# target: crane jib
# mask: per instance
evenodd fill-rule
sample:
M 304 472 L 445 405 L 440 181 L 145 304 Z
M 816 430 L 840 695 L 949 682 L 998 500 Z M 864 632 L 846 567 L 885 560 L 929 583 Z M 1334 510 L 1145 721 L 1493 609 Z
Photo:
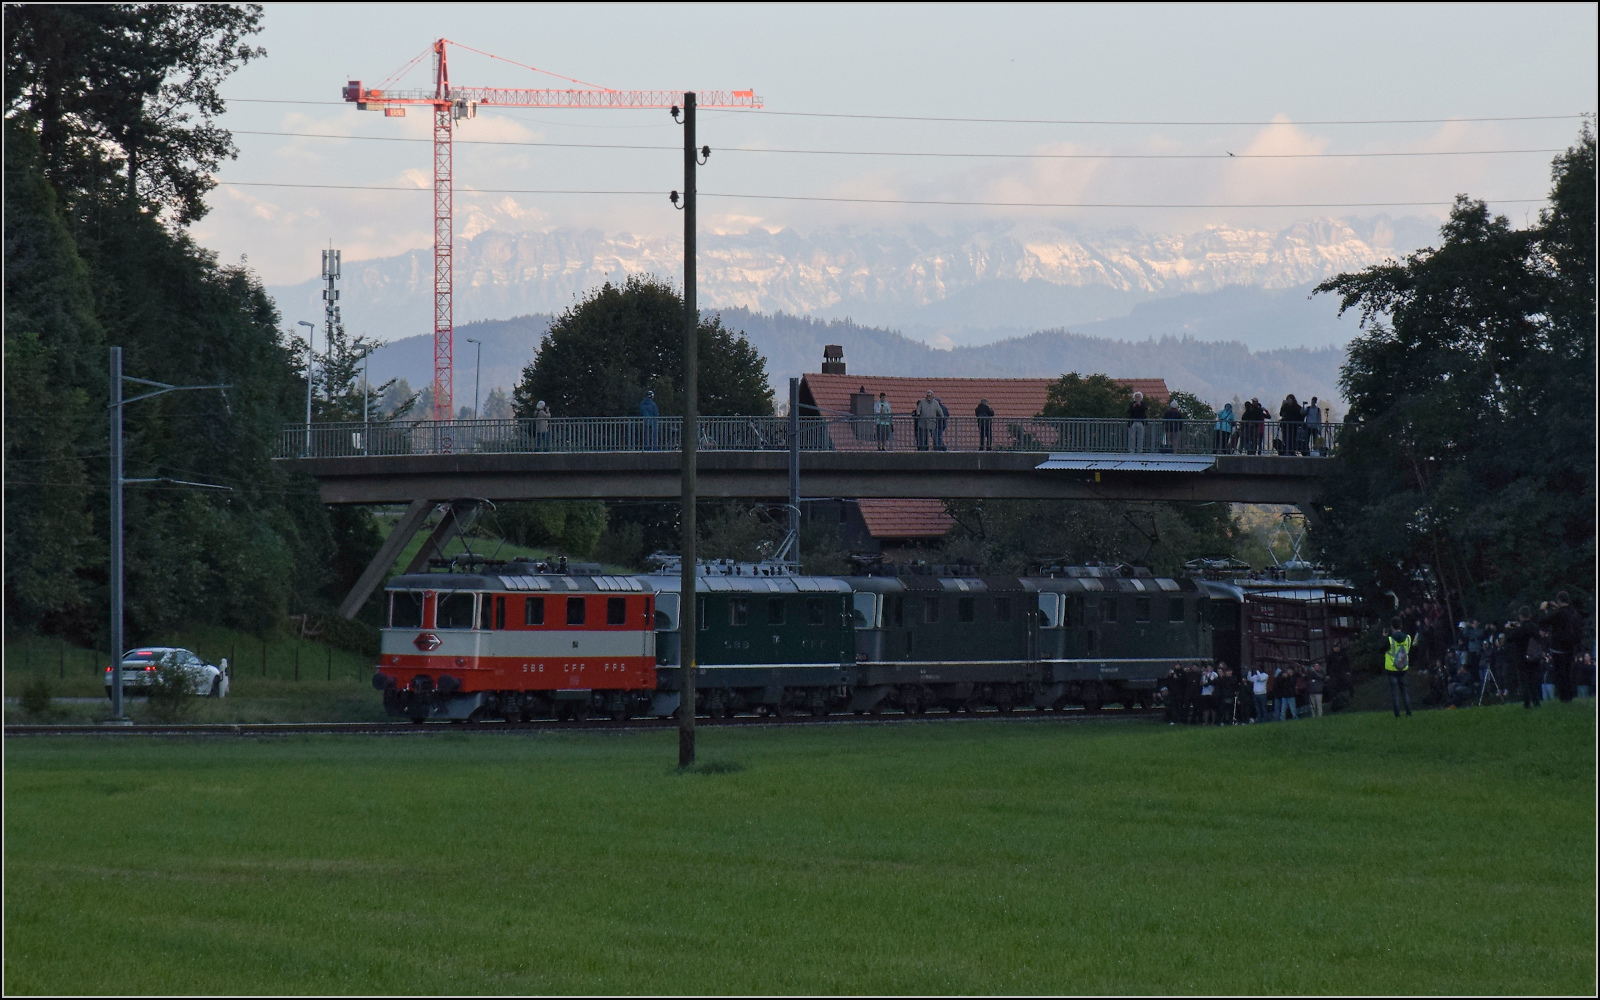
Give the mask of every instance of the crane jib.
M 625 91 L 581 89 L 534 89 L 451 87 L 444 98 L 429 90 L 364 90 L 359 81 L 351 81 L 342 94 L 345 101 L 380 106 L 387 104 L 419 104 L 430 105 L 465 101 L 494 106 L 598 108 L 669 108 L 682 104 L 684 90 Z M 703 108 L 762 108 L 763 102 L 752 90 L 697 91 L 697 106 Z

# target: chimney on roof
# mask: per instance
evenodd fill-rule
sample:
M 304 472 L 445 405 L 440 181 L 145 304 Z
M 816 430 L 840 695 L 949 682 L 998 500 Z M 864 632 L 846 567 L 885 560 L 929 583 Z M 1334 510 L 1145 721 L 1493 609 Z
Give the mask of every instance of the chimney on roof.
M 847 374 L 846 364 L 843 358 L 843 349 L 841 345 L 825 345 L 824 352 L 824 358 L 821 371 L 824 374 L 837 374 L 842 375 Z

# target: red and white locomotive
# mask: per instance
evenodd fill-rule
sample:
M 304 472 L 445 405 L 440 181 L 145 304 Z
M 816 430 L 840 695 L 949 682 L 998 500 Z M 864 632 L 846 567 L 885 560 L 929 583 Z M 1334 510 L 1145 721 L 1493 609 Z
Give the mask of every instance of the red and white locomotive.
M 374 685 L 382 690 L 388 713 L 418 721 L 493 716 L 524 721 L 535 715 L 579 719 L 596 710 L 619 720 L 650 710 L 655 692 L 655 596 L 647 580 L 639 577 L 570 574 L 519 561 L 484 567 L 483 573 L 419 573 L 394 577 L 387 586 L 388 613 Z

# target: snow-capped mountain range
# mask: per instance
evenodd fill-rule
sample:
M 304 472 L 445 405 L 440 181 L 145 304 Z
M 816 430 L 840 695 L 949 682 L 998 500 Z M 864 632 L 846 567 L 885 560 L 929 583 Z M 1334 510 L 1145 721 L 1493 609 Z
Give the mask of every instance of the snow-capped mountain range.
M 1214 226 L 1188 234 L 1151 235 L 1130 229 L 1094 231 L 1053 224 L 987 223 L 938 229 L 916 226 L 829 230 L 806 235 L 791 230 L 706 233 L 701 237 L 699 297 L 705 310 L 736 308 L 891 326 L 924 340 L 949 346 L 1128 316 L 1142 301 L 1234 289 L 1289 290 L 1409 252 L 1430 241 L 1437 229 L 1430 219 L 1311 219 L 1274 230 Z M 457 324 L 562 310 L 590 288 L 640 272 L 679 281 L 682 247 L 678 239 L 560 229 L 515 233 L 491 230 L 457 242 L 455 254 L 455 315 Z M 345 264 L 341 301 L 347 328 L 392 340 L 431 330 L 432 258 L 428 248 L 391 257 Z M 270 289 L 288 319 L 320 315 L 320 280 Z M 1259 348 L 1328 342 L 1340 334 L 1307 329 L 1304 337 L 1287 328 L 1278 342 L 1250 345 Z M 1317 315 L 1334 311 L 1332 302 L 1317 301 Z

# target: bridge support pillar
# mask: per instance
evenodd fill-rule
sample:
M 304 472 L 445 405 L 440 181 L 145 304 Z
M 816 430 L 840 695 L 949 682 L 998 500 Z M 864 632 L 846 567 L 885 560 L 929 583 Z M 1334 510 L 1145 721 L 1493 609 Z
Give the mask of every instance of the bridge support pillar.
M 373 559 L 363 571 L 352 589 L 340 605 L 339 613 L 347 619 L 353 619 L 374 591 L 386 578 L 388 571 L 422 525 L 436 502 L 429 500 L 414 500 L 409 505 Z
M 452 503 L 445 506 L 443 515 L 431 534 L 407 565 L 403 572 L 408 574 L 426 571 L 430 558 L 443 557 L 446 544 L 473 521 L 480 507 L 478 503 Z

